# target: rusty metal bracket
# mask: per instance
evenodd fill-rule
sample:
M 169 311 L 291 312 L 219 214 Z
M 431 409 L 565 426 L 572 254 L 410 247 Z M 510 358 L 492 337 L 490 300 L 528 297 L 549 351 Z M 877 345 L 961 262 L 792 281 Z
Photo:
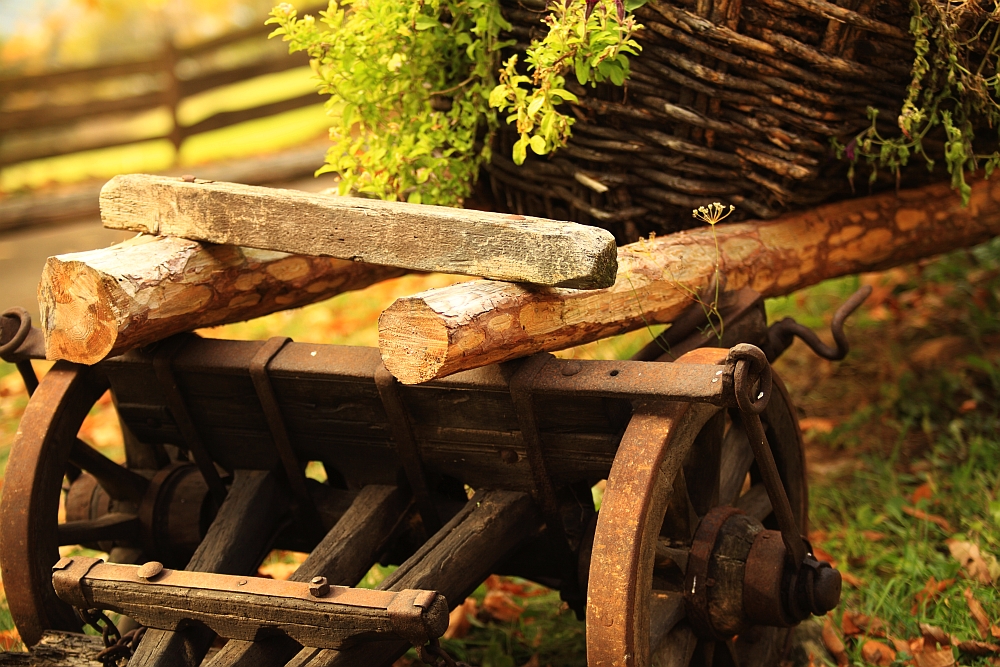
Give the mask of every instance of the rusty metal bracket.
M 251 641 L 275 633 L 284 634 L 308 647 L 339 649 L 366 641 L 398 637 L 420 647 L 441 636 L 447 630 L 449 614 L 447 600 L 436 591 L 411 589 L 390 591 L 331 586 L 320 576 L 309 583 L 168 569 L 156 561 L 139 566 L 111 564 L 95 558 L 73 557 L 60 559 L 53 567 L 52 584 L 58 598 L 78 608 L 111 610 L 128 615 L 147 627 L 173 631 L 189 621 L 201 622 L 225 638 Z M 157 605 L 149 605 L 149 599 L 157 599 Z
M 540 353 L 532 356 L 522 362 L 509 381 L 509 390 L 516 413 L 526 455 L 532 475 L 533 495 L 540 507 L 549 529 L 557 535 L 564 537 L 564 531 L 557 498 L 547 467 L 542 449 L 541 437 L 539 432 L 533 398 L 535 383 L 543 369 L 554 357 L 547 353 Z
M 37 376 L 31 364 L 31 359 L 45 359 L 45 349 L 42 331 L 31 326 L 31 316 L 22 308 L 11 308 L 0 314 L 0 359 L 14 364 L 22 377 L 29 396 L 33 394 L 39 383 Z
M 153 368 L 163 390 L 169 408 L 180 433 L 193 456 L 196 464 L 201 472 L 217 505 L 221 506 L 226 496 L 226 488 L 202 440 L 188 409 L 184 398 L 180 392 L 172 367 L 174 357 L 192 337 L 182 334 L 166 340 L 159 344 L 153 358 Z
M 374 380 L 387 417 L 389 428 L 418 509 L 425 528 L 430 535 L 441 529 L 442 521 L 432 498 L 426 474 L 420 454 L 405 407 L 399 394 L 399 381 L 380 363 L 375 371 Z
M 292 447 L 285 420 L 275 394 L 267 369 L 268 365 L 281 350 L 291 339 L 287 337 L 272 337 L 260 348 L 250 361 L 249 372 L 280 459 L 300 513 L 308 525 L 314 526 L 317 536 L 321 538 L 326 531 L 307 486 L 304 470 Z

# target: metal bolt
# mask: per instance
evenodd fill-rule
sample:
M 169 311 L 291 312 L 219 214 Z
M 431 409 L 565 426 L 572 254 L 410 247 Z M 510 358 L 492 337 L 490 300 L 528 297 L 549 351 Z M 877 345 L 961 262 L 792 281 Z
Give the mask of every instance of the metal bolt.
M 194 183 L 196 179 L 197 178 L 193 175 L 187 174 L 181 176 L 181 180 L 184 182 L 189 183 Z
M 311 579 L 309 586 L 309 591 L 312 596 L 317 597 L 324 597 L 330 593 L 330 586 L 326 577 L 318 576 Z
M 570 376 L 574 375 L 578 373 L 582 370 L 582 365 L 578 362 L 572 361 L 562 366 L 561 373 L 564 376 Z
M 137 576 L 141 579 L 147 581 L 151 580 L 161 574 L 164 569 L 162 563 L 155 561 L 149 561 L 143 565 L 138 569 Z

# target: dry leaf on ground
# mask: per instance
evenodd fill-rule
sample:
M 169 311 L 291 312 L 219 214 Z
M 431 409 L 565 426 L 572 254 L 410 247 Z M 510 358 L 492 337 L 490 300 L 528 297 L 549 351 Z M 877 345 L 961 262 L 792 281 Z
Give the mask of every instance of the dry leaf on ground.
M 916 488 L 911 497 L 911 501 L 915 506 L 922 498 L 929 501 L 932 499 L 933 493 L 932 488 L 929 482 L 925 482 Z
M 840 572 L 843 582 L 855 588 L 859 588 L 864 585 L 864 581 L 860 578 L 850 573 L 851 572 L 842 571 Z
M 870 530 L 866 530 L 861 533 L 864 538 L 869 541 L 878 541 L 883 539 L 886 537 L 885 534 L 877 531 Z
M 956 645 L 960 652 L 975 656 L 983 656 L 994 655 L 1000 652 L 1000 645 L 973 640 L 958 642 Z
M 511 622 L 517 619 L 524 612 L 525 607 L 519 605 L 514 601 L 509 593 L 501 590 L 493 590 L 487 592 L 483 602 L 482 608 L 493 620 L 501 622 Z
M 860 635 L 864 632 L 863 631 L 856 622 L 855 618 L 859 615 L 849 611 L 845 611 L 842 617 L 841 624 L 841 630 L 845 637 L 850 637 Z
M 956 532 L 945 518 L 938 515 L 931 514 L 919 509 L 904 505 L 900 508 L 904 513 L 918 519 L 929 521 L 939 526 L 945 532 L 950 534 Z
M 827 616 L 824 621 L 824 626 L 822 632 L 822 639 L 824 645 L 834 658 L 840 667 L 844 667 L 849 664 L 845 646 L 836 629 L 831 618 Z
M 938 650 L 924 651 L 913 654 L 915 667 L 951 667 L 957 664 L 954 657 L 952 649 L 949 647 Z
M 951 645 L 951 637 L 940 627 L 920 622 L 919 627 L 921 631 L 923 640 L 923 648 L 927 648 L 929 643 L 933 648 L 935 644 L 943 647 Z
M 969 607 L 970 612 L 975 622 L 982 638 L 988 638 L 990 631 L 990 622 L 982 606 L 974 596 L 970 588 L 966 587 L 962 593 L 965 598 Z
M 971 542 L 949 539 L 946 543 L 952 556 L 962 565 L 963 572 L 971 579 L 982 584 L 991 584 L 994 578 L 994 572 L 991 572 L 991 567 L 977 545 Z M 990 558 L 995 563 L 995 559 Z
M 0 650 L 5 651 L 9 651 L 17 647 L 21 641 L 20 637 L 16 629 L 6 630 L 0 631 Z
M 451 611 L 449 617 L 449 624 L 444 636 L 445 639 L 459 639 L 465 637 L 471 627 L 470 617 L 475 617 L 477 610 L 477 604 L 474 598 L 467 598 L 462 605 L 460 605 Z
M 875 640 L 869 640 L 862 645 L 862 655 L 866 663 L 872 664 L 878 667 L 888 667 L 896 659 L 896 652 L 886 644 Z
M 932 575 L 925 584 L 923 588 L 915 594 L 915 603 L 911 609 L 911 614 L 916 615 L 921 604 L 931 601 L 955 582 L 955 579 L 948 579 L 938 582 Z
M 799 420 L 799 424 L 800 430 L 804 432 L 809 431 L 813 431 L 823 433 L 831 433 L 835 427 L 835 422 L 831 419 L 819 417 L 807 417 Z

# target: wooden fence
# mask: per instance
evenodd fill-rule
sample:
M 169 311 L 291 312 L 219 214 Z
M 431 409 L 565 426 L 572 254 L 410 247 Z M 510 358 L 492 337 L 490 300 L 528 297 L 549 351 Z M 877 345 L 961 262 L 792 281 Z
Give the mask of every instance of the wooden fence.
M 323 100 L 314 92 L 245 109 L 220 112 L 187 126 L 178 122 L 178 107 L 187 98 L 217 88 L 257 77 L 307 65 L 309 59 L 303 52 L 289 56 L 285 50 L 262 48 L 257 59 L 234 67 L 198 72 L 187 78 L 177 73 L 187 68 L 178 66 L 190 59 L 207 59 L 220 50 L 253 40 L 264 40 L 273 27 L 260 25 L 229 33 L 196 45 L 178 48 L 168 41 L 157 58 L 109 64 L 81 69 L 54 71 L 35 75 L 0 77 L 0 101 L 12 94 L 30 98 L 31 92 L 70 87 L 96 89 L 123 82 L 125 78 L 146 75 L 145 84 L 132 94 L 108 99 L 92 99 L 78 103 L 55 105 L 44 101 L 34 106 L 0 110 L 0 167 L 37 159 L 166 138 L 178 149 L 187 138 L 205 132 L 319 103 Z M 156 136 L 129 134 L 115 131 L 130 115 L 162 107 L 169 109 L 173 121 L 171 131 Z M 72 127 L 85 120 L 101 123 L 101 132 L 73 136 Z

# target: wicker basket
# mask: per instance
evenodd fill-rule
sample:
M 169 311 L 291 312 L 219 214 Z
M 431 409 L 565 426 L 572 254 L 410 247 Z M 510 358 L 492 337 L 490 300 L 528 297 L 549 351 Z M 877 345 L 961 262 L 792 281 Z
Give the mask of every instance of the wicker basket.
M 652 231 L 662 234 L 694 225 L 690 209 L 714 201 L 736 204 L 734 219 L 773 217 L 785 211 L 851 196 L 847 162 L 832 155 L 831 137 L 846 140 L 869 125 L 867 107 L 875 107 L 891 132 L 910 77 L 914 43 L 907 30 L 911 10 L 903 0 L 842 0 L 844 7 L 819 0 L 653 0 L 636 12 L 645 29 L 637 37 L 644 51 L 631 59 L 632 75 L 623 87 L 573 88 L 582 101 L 571 109 L 577 118 L 569 145 L 549 157 L 531 156 L 517 168 L 509 158 L 516 135 L 509 125 L 500 131 L 486 181 L 499 207 L 520 213 L 573 220 L 606 227 L 624 244 Z M 502 0 L 505 17 L 512 23 L 517 52 L 543 33 L 544 0 Z M 904 171 L 905 186 L 948 177 L 919 168 Z M 885 174 L 870 187 L 875 190 L 901 185 L 895 175 Z

